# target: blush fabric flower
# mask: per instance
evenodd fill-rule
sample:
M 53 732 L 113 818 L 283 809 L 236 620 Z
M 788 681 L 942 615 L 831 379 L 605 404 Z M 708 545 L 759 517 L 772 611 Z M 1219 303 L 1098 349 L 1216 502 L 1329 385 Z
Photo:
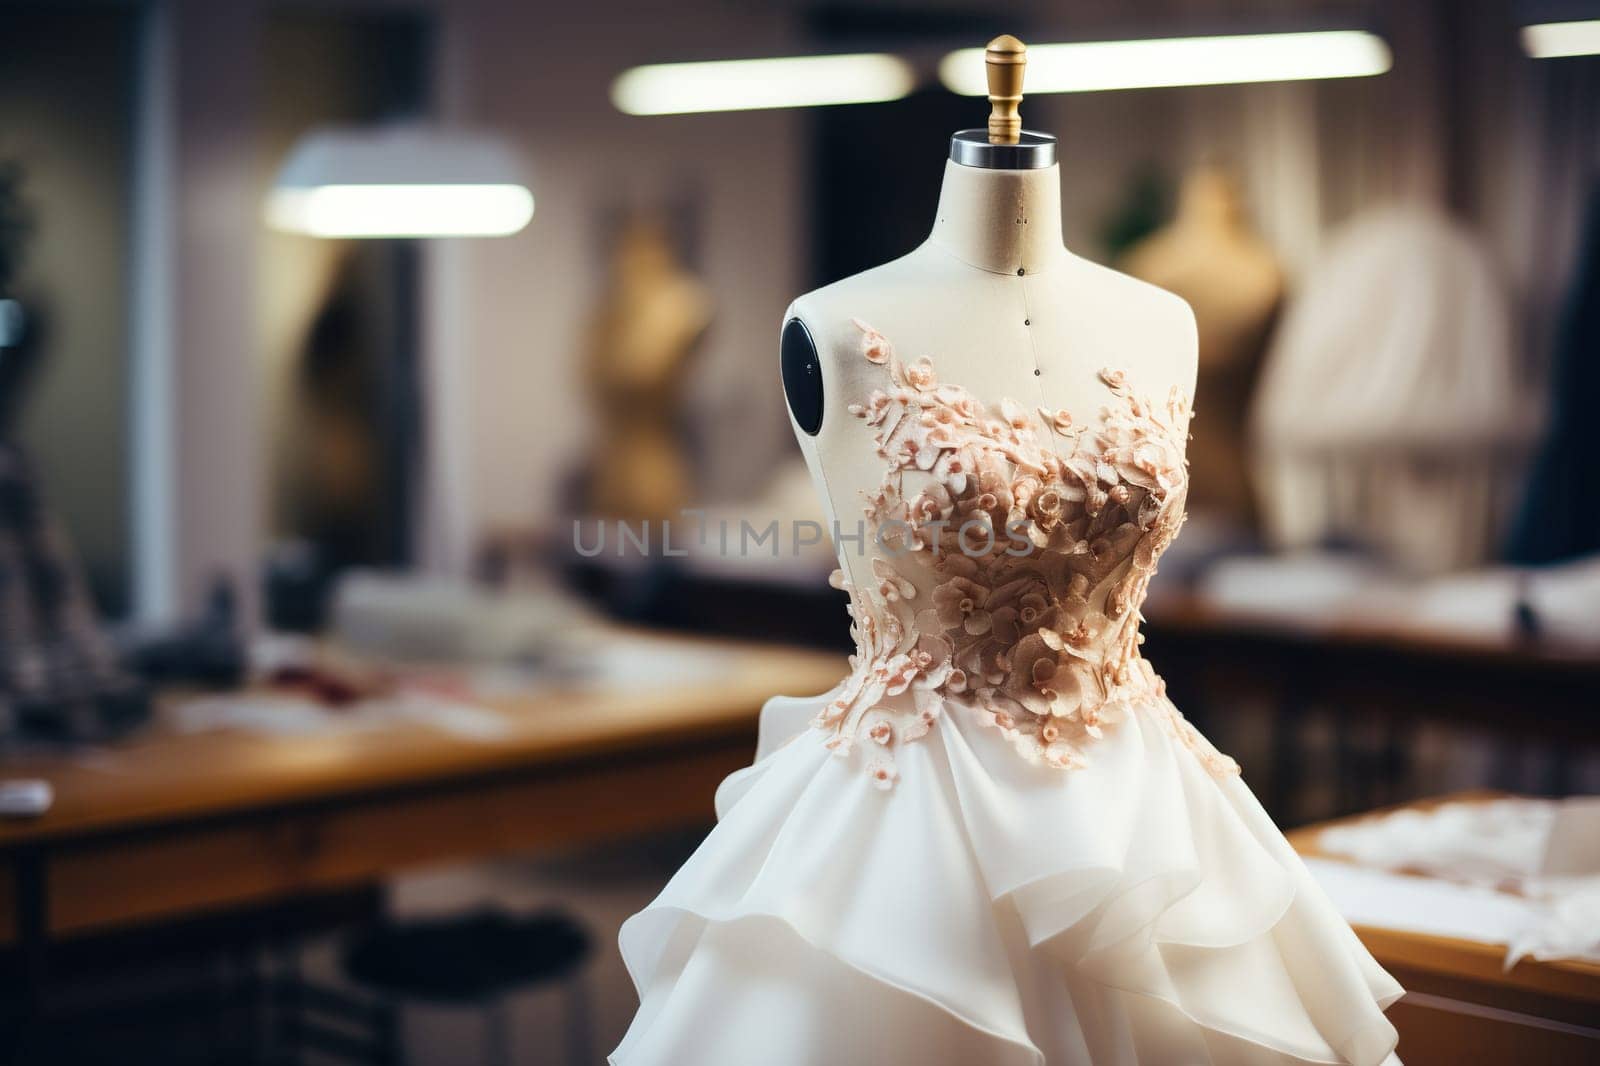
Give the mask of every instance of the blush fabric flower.
M 919 672 L 914 684 L 920 689 L 937 689 L 947 684 L 951 674 L 955 670 L 953 659 L 954 650 L 952 642 L 935 632 L 922 631 L 908 657 Z
M 919 392 L 932 392 L 938 387 L 937 377 L 930 360 L 925 357 L 915 363 L 905 367 L 905 377 L 908 384 Z
M 1019 721 L 1028 715 L 1026 709 L 1004 695 L 992 690 L 979 690 L 976 707 L 980 721 L 1008 733 L 1015 730 Z
M 1045 746 L 1042 757 L 1046 764 L 1058 769 L 1079 769 L 1087 764 L 1081 752 L 1070 744 L 1060 741 Z
M 878 667 L 881 678 L 884 694 L 892 696 L 901 694 L 916 680 L 918 672 L 909 655 L 901 654 L 889 659 Z
M 966 577 L 954 577 L 933 589 L 933 601 L 939 622 L 945 630 L 960 630 L 971 635 L 980 635 L 988 632 L 992 625 L 992 620 L 986 608 L 988 590 Z
M 951 450 L 945 450 L 936 461 L 931 473 L 949 493 L 959 496 L 965 494 L 974 466 L 971 448 L 962 447 Z
M 921 739 L 930 733 L 937 718 L 936 703 L 918 712 L 915 718 L 904 727 L 900 737 L 903 742 L 909 743 Z
M 893 788 L 899 777 L 899 772 L 894 762 L 885 758 L 876 758 L 868 763 L 867 772 L 875 787 L 881 791 L 887 791 Z
M 1000 406 L 1001 415 L 1006 424 L 1014 430 L 1025 430 L 1031 426 L 1031 421 L 1026 409 L 1014 401 L 1008 398 L 1002 400 Z
M 1040 405 L 1038 409 L 1041 418 L 1056 432 L 1064 434 L 1070 432 L 1073 427 L 1073 419 L 1070 413 L 1064 409 L 1058 409 L 1052 410 Z
M 879 580 L 879 594 L 888 602 L 892 603 L 915 598 L 917 591 L 915 585 L 902 576 L 887 559 L 880 556 L 873 558 L 871 566 L 874 576 Z
M 1086 734 L 1096 739 L 1102 738 L 1103 707 L 1090 704 L 1080 708 L 1078 716 Z
M 953 500 L 947 488 L 939 482 L 934 482 L 922 490 L 911 502 L 908 513 L 908 521 L 915 525 L 922 525 L 947 519 L 954 505 Z
M 1009 648 L 985 636 L 975 639 L 969 639 L 958 650 L 956 660 L 958 669 L 962 670 L 967 677 L 969 686 L 981 693 L 986 688 L 1002 685 L 1010 672 Z
M 1025 633 L 1032 632 L 1050 623 L 1054 609 L 1044 591 L 1031 591 L 1019 597 L 1017 602 L 1019 631 Z
M 1065 654 L 1082 659 L 1095 657 L 1103 630 L 1102 625 L 1098 618 L 1087 616 L 1057 630 L 1041 629 L 1039 635 L 1046 645 Z
M 1121 619 L 1132 607 L 1137 592 L 1142 590 L 1137 570 L 1130 570 L 1126 578 L 1117 582 L 1112 588 L 1107 597 L 1105 611 L 1107 617 L 1113 620 Z
M 1022 639 L 1010 655 L 1010 671 L 1003 688 L 1004 694 L 1034 715 L 1048 714 L 1056 692 L 1056 686 L 1062 682 L 1056 677 L 1060 670 L 1057 651 L 1051 648 L 1039 634 L 1032 634 Z
M 1004 583 L 993 590 L 988 601 L 995 638 L 1005 644 L 1013 645 L 1025 635 L 1037 629 L 1045 623 L 1051 611 L 1048 585 L 1039 577 L 1029 574 Z
M 882 334 L 858 319 L 852 319 L 853 324 L 863 333 L 861 342 L 863 354 L 867 361 L 874 364 L 882 365 L 888 362 L 893 352 L 891 344 Z
M 1064 506 L 1064 501 L 1061 492 L 1053 487 L 1044 487 L 1033 496 L 1029 504 L 1029 512 L 1036 522 L 1053 526 L 1061 520 Z

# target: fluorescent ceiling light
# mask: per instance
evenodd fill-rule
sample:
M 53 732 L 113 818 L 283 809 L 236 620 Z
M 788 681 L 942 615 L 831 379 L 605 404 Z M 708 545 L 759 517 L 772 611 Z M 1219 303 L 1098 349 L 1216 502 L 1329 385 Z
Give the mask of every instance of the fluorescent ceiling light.
M 1356 77 L 1383 74 L 1391 65 L 1390 49 L 1382 39 L 1363 30 L 1329 31 L 1029 45 L 1025 93 L 1034 94 Z M 965 49 L 948 54 L 940 63 L 940 78 L 947 88 L 964 96 L 987 95 L 983 49 Z
M 267 203 L 267 221 L 276 229 L 325 238 L 431 237 L 464 236 L 483 237 L 512 235 L 526 226 L 534 211 L 534 200 L 528 189 L 516 184 L 342 184 L 303 189 L 274 189 Z
M 1594 20 L 1560 22 L 1529 25 L 1522 28 L 1521 37 L 1524 50 L 1532 58 L 1553 58 L 1600 54 L 1600 19 Z
M 314 132 L 299 140 L 280 172 L 265 205 L 265 221 L 276 229 L 326 238 L 445 237 L 487 237 L 514 234 L 526 226 L 534 211 L 534 197 L 520 181 L 520 166 L 509 148 L 496 138 L 482 134 L 416 125 L 398 125 L 378 128 L 333 128 Z
M 908 62 L 890 54 L 871 53 L 648 65 L 629 69 L 614 79 L 610 97 L 618 109 L 632 115 L 678 114 L 879 102 L 898 99 L 910 93 L 916 80 Z

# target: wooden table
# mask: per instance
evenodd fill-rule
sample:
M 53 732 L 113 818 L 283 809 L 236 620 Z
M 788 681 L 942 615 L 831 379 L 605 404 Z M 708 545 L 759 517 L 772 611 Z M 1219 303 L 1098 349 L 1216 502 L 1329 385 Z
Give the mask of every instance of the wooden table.
M 1506 970 L 1504 945 L 1358 925 L 1353 928 L 1370 952 L 1407 989 L 1407 995 L 1388 1012 L 1401 1033 L 1399 1055 L 1408 1066 L 1472 1063 L 1514 1063 L 1524 1065 L 1600 1062 L 1600 965 L 1574 960 L 1540 961 L 1526 958 Z M 1301 855 L 1331 858 L 1320 850 L 1317 839 L 1325 828 L 1353 823 L 1385 812 L 1374 813 L 1311 826 L 1289 833 L 1287 837 Z M 1405 805 L 1418 810 L 1453 801 L 1487 801 L 1501 794 L 1476 791 Z
M 56 939 L 374 881 L 406 868 L 709 821 L 716 782 L 752 758 L 758 708 L 772 694 L 813 694 L 829 689 L 845 674 L 843 658 L 835 654 L 715 640 L 639 636 L 671 654 L 716 656 L 715 681 L 664 687 L 584 687 L 483 701 L 506 721 L 505 735 L 476 742 L 410 723 L 335 735 L 275 737 L 228 731 L 182 735 L 160 723 L 125 744 L 86 755 L 18 758 L 0 764 L 4 777 L 44 777 L 56 790 L 54 809 L 36 820 L 0 822 L 0 939 L 34 952 Z

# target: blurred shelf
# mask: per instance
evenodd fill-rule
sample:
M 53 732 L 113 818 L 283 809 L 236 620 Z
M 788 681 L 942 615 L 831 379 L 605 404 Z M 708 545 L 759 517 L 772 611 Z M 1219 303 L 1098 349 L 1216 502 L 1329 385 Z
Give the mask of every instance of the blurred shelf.
M 1600 653 L 1543 640 L 1490 640 L 1373 623 L 1303 621 L 1285 614 L 1219 610 L 1193 600 L 1178 600 L 1149 611 L 1146 654 L 1170 682 L 1179 673 L 1224 690 L 1249 690 L 1369 707 L 1409 716 L 1470 717 L 1491 728 L 1514 729 L 1521 734 L 1600 742 Z

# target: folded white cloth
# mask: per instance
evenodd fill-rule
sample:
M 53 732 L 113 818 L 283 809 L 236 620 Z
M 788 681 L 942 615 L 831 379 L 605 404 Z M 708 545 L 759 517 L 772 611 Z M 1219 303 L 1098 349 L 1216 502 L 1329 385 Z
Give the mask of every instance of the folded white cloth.
M 1541 919 L 1520 932 L 1509 944 L 1507 960 L 1508 968 L 1521 958 L 1530 956 L 1542 960 L 1574 958 L 1600 962 L 1600 876 L 1536 882 L 1530 894 L 1544 903 Z
M 1593 846 L 1600 820 L 1600 798 L 1582 798 L 1562 801 L 1523 799 L 1450 803 L 1425 811 L 1407 810 L 1323 831 L 1318 845 L 1329 854 L 1344 856 L 1367 868 L 1410 872 L 1518 897 L 1526 903 L 1517 920 L 1486 927 L 1477 939 L 1508 945 L 1507 968 L 1525 956 L 1541 959 L 1573 958 L 1600 961 L 1600 859 Z M 1383 919 L 1379 908 L 1371 914 L 1344 914 L 1352 921 L 1401 927 Z M 1471 937 L 1470 928 L 1454 932 Z

